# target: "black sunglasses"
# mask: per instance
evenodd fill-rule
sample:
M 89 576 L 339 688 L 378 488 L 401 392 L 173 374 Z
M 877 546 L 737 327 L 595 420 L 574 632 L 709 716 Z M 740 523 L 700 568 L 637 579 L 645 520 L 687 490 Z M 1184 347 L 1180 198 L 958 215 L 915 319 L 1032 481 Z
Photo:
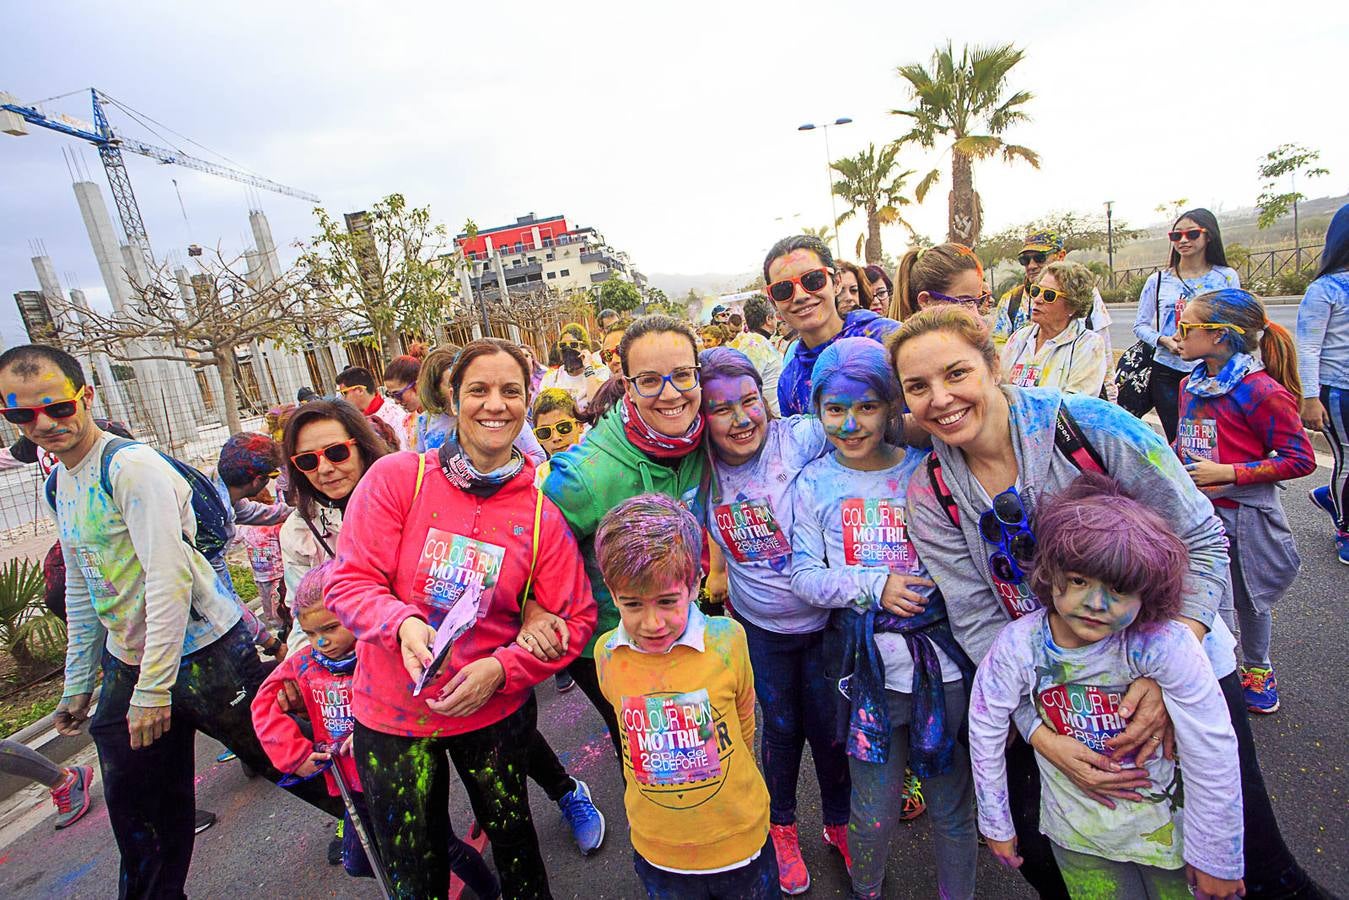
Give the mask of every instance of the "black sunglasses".
M 1019 264 L 1025 267 L 1033 260 L 1037 263 L 1042 264 L 1047 260 L 1048 256 L 1047 252 L 1038 251 L 1036 252 L 1023 252 L 1018 257 Z
M 344 441 L 329 445 L 318 451 L 307 452 L 294 455 L 290 458 L 296 468 L 303 472 L 312 472 L 318 468 L 320 454 L 334 464 L 339 464 L 348 460 L 352 453 L 351 447 L 356 444 L 356 439 L 350 438 Z
M 52 419 L 66 419 L 75 415 L 78 409 L 79 397 L 36 406 L 26 407 L 22 406 L 5 408 L 1 411 L 6 421 L 16 425 L 25 425 L 33 423 L 36 419 L 39 412 L 43 412 Z

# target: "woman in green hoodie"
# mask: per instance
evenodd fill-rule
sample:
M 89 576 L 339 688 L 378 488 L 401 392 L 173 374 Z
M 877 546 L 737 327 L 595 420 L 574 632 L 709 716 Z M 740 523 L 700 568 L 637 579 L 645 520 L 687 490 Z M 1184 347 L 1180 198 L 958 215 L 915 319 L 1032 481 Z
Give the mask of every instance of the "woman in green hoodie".
M 626 386 L 622 399 L 599 419 L 582 443 L 554 457 L 542 490 L 561 510 L 578 540 L 600 613 L 595 635 L 568 671 L 604 719 L 616 752 L 621 758 L 617 719 L 599 689 L 594 660 L 595 638 L 616 627 L 620 617 L 609 590 L 602 580 L 595 553 L 594 536 L 602 517 L 621 502 L 642 493 L 660 492 L 680 501 L 701 521 L 704 515 L 699 499 L 707 462 L 701 448 L 703 424 L 696 337 L 689 325 L 670 316 L 652 315 L 639 318 L 626 331 L 617 349 Z M 518 643 L 545 660 L 564 653 L 566 630 L 555 617 L 531 603 L 526 608 Z

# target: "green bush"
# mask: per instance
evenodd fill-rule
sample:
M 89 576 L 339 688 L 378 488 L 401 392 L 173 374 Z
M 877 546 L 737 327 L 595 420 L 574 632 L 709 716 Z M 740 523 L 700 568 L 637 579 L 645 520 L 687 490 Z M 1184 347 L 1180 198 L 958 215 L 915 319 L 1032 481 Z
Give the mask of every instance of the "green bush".
M 1275 280 L 1275 286 L 1279 295 L 1300 295 L 1304 294 L 1313 277 L 1311 273 L 1304 271 L 1288 271 L 1280 274 Z
M 258 591 L 250 565 L 228 562 L 227 566 L 237 594 L 246 604 L 257 597 Z
M 0 649 L 12 656 L 21 675 L 31 674 L 43 664 L 59 658 L 64 652 L 66 641 L 66 623 L 47 609 L 43 602 L 45 584 L 40 563 L 35 560 L 13 559 L 0 567 Z
M 1148 276 L 1141 275 L 1125 281 L 1117 282 L 1114 288 L 1108 287 L 1108 282 L 1104 282 L 1100 287 L 1101 298 L 1108 304 L 1136 304 L 1141 293 Z

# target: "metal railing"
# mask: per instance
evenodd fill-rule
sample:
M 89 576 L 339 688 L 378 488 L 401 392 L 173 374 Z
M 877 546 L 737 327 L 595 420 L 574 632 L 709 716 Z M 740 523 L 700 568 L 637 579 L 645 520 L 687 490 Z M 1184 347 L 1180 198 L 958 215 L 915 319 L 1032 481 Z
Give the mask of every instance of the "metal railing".
M 1273 280 L 1285 275 L 1301 274 L 1308 275 L 1314 273 L 1319 264 L 1323 245 L 1282 248 L 1249 253 L 1244 259 L 1232 261 L 1244 284 L 1265 280 Z M 1128 283 L 1141 277 L 1147 277 L 1161 269 L 1160 265 L 1115 269 L 1110 275 L 1110 287 Z

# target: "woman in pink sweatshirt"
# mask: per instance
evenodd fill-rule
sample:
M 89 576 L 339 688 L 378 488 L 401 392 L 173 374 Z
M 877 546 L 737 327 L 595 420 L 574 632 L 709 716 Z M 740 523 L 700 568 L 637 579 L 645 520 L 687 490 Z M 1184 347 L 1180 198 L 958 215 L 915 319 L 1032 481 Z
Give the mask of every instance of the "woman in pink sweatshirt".
M 505 896 L 548 897 L 548 883 L 526 796 L 527 761 L 537 713 L 531 688 L 571 663 L 588 640 L 596 622 L 596 607 L 574 537 L 557 508 L 534 488 L 533 464 L 511 447 L 526 418 L 529 366 L 517 346 L 486 338 L 465 346 L 449 375 L 458 430 L 437 452 L 393 454 L 373 464 L 351 496 L 338 547 L 338 565 L 325 603 L 358 638 L 353 700 L 355 755 L 382 856 L 400 896 L 444 897 L 448 888 L 448 793 L 451 761 L 463 781 L 476 817 L 488 834 Z M 557 660 L 542 661 L 515 642 L 526 597 L 566 621 L 569 651 Z M 449 638 L 443 661 L 417 695 L 413 690 Z

